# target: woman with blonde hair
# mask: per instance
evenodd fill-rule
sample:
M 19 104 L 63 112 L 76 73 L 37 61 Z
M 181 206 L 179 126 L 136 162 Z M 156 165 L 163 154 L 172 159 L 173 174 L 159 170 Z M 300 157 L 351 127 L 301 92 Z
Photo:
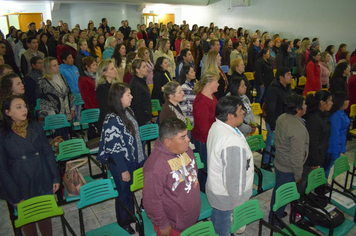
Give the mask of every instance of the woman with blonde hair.
M 270 39 L 270 36 L 268 32 L 264 32 L 262 35 L 261 39 L 260 48 L 263 49 L 265 44 L 266 40 Z
M 137 40 L 135 47 L 137 49 L 135 50 L 137 53 L 138 49 L 139 49 L 143 47 L 146 47 L 145 40 L 144 39 L 141 39 Z
M 214 95 L 218 90 L 219 85 L 218 81 L 219 77 L 219 73 L 212 71 L 206 71 L 202 76 L 200 80 L 195 84 L 193 92 L 197 94 L 193 104 L 194 127 L 191 133 L 194 143 L 196 151 L 200 154 L 201 161 L 204 163 L 204 170 L 207 170 L 207 138 L 209 130 L 211 126 L 215 121 L 215 109 L 217 102 L 217 100 Z M 203 190 L 205 189 L 206 177 L 203 173 L 199 173 L 199 179 L 200 185 Z
M 173 53 L 170 49 L 170 42 L 168 39 L 162 38 L 161 38 L 160 42 L 160 46 L 158 50 L 155 51 L 154 56 L 154 63 L 156 63 L 157 59 L 160 57 L 164 57 L 167 59 L 168 65 L 168 70 L 172 78 L 175 78 L 175 70 L 176 66 L 174 58 Z
M 73 34 L 71 33 L 69 33 L 64 35 L 62 40 L 63 44 L 63 46 L 60 51 L 59 56 L 62 52 L 69 51 L 72 53 L 73 58 L 76 58 L 77 53 L 77 49 L 78 47 L 76 43 L 75 44 L 75 39 Z
M 135 52 L 129 52 L 126 57 L 126 64 L 124 76 L 124 83 L 130 84 L 130 83 L 132 79 L 134 74 L 133 75 L 132 63 L 135 59 L 137 57 L 137 53 Z
M 103 58 L 104 60 L 109 59 L 111 58 L 114 52 L 115 47 L 117 44 L 117 40 L 112 36 L 111 36 L 106 39 L 104 49 L 106 50 L 103 53 Z
M 153 84 L 153 76 L 154 64 L 151 62 L 150 57 L 150 52 L 148 48 L 147 47 L 143 47 L 139 49 L 137 54 L 138 58 L 142 59 L 146 62 L 147 70 L 147 74 L 146 81 L 147 85 L 152 84 Z
M 300 48 L 296 51 L 297 67 L 297 74 L 300 78 L 300 76 L 305 76 L 306 74 L 306 65 L 305 56 L 306 52 L 310 47 L 310 41 L 308 40 L 304 40 L 301 44 Z
M 236 42 L 237 40 L 238 42 L 237 31 L 238 30 L 233 29 L 235 30 L 231 30 L 229 36 L 232 41 L 232 43 Z
M 113 83 L 117 82 L 116 80 L 117 74 L 117 70 L 115 67 L 114 61 L 109 59 L 100 62 L 97 68 L 96 77 L 96 97 L 99 105 L 100 113 L 98 124 L 97 129 L 98 127 L 98 133 L 101 133 L 102 128 L 104 120 L 108 110 L 108 98 L 109 90 L 112 84 Z
M 207 55 L 206 60 L 205 72 L 206 71 L 212 71 L 210 72 L 219 74 L 219 78 L 218 81 L 219 85 L 218 90 L 214 94 L 218 101 L 221 97 L 225 96 L 228 91 L 228 85 L 229 85 L 227 77 L 225 73 L 224 73 L 219 65 L 221 64 L 221 57 L 218 52 L 211 50 Z

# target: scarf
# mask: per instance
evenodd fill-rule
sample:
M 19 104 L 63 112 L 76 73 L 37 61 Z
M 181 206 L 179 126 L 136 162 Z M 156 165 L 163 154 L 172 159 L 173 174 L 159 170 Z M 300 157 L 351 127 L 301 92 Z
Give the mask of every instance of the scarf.
M 220 66 L 217 68 L 219 68 L 219 72 L 220 76 L 224 79 L 225 83 L 224 89 L 224 93 L 228 92 L 227 91 L 227 90 L 229 83 L 226 75 L 222 70 Z
M 93 79 L 96 80 L 96 73 L 93 73 L 88 71 L 84 71 L 84 73 Z
M 80 50 L 80 52 L 84 54 L 85 57 L 89 56 L 89 52 L 87 51 Z
M 72 47 L 73 48 L 77 51 L 77 44 L 75 43 L 66 42 L 65 44 Z
M 26 138 L 28 124 L 28 120 L 26 119 L 25 121 L 20 124 L 16 124 L 16 122 L 13 122 L 12 125 L 12 130 L 18 135 L 24 138 Z
M 258 47 L 255 45 L 253 45 L 253 47 L 255 50 L 256 51 L 259 53 L 261 51 L 260 47 Z

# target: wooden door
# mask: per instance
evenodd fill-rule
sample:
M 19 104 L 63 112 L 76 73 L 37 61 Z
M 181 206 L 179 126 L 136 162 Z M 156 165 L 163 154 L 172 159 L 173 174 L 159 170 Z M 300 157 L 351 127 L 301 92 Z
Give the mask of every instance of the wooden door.
M 162 22 L 167 25 L 167 23 L 171 21 L 174 25 L 175 21 L 175 14 L 163 14 L 165 15 L 160 16 L 162 15 L 159 16 L 159 20 L 160 24 Z
M 36 30 L 40 27 L 40 23 L 43 21 L 43 17 L 42 13 L 18 13 L 19 17 L 19 25 L 21 30 L 24 31 L 28 31 L 28 23 L 34 22 L 36 25 Z

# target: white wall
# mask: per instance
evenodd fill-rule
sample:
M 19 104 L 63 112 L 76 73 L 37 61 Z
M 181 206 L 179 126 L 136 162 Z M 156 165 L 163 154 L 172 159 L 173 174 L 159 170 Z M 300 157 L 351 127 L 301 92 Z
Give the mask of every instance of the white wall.
M 101 19 L 105 17 L 108 21 L 108 25 L 116 27 L 116 28 L 121 26 L 121 20 L 128 20 L 131 27 L 134 28 L 138 23 L 142 23 L 142 12 L 137 12 L 137 5 L 127 5 L 119 3 L 111 3 L 99 4 L 91 3 L 79 4 L 61 4 L 59 11 L 52 11 L 53 20 L 53 24 L 57 25 L 59 20 L 63 20 L 69 24 L 69 28 L 71 29 L 78 23 L 82 29 L 87 28 L 88 21 L 93 19 L 95 27 L 98 27 L 99 23 L 101 23 Z
M 330 44 L 334 44 L 337 48 L 340 43 L 347 43 L 349 52 L 355 50 L 356 46 L 356 32 L 353 28 L 353 23 L 355 20 L 356 1 L 352 0 L 345 1 L 327 0 L 250 0 L 250 6 L 246 7 L 235 7 L 232 12 L 227 11 L 230 0 L 222 0 L 204 7 L 182 6 L 183 17 L 190 25 L 196 23 L 199 25 L 207 25 L 212 21 L 220 27 L 228 26 L 235 28 L 242 27 L 250 30 L 250 33 L 258 29 L 262 32 L 267 31 L 272 35 L 278 32 L 281 37 L 291 39 L 302 38 L 307 36 L 311 38 L 318 37 L 320 41 L 323 50 Z

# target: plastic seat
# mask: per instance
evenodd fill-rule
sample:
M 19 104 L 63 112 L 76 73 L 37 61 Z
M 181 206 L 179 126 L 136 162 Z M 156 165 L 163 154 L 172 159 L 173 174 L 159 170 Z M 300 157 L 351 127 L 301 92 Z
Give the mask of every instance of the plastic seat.
M 350 112 L 349 116 L 351 119 L 350 125 L 350 129 L 349 133 L 350 133 L 354 136 L 356 136 L 356 129 L 351 129 L 354 119 L 355 121 L 356 113 L 356 104 L 354 104 L 350 106 Z
M 36 222 L 45 219 L 56 216 L 60 216 L 64 235 L 67 235 L 65 227 L 67 227 L 69 231 L 72 235 L 76 235 L 66 220 L 63 215 L 63 209 L 57 205 L 54 195 L 42 195 L 44 196 L 39 196 L 28 199 L 18 204 L 17 209 L 18 215 L 18 219 L 15 220 L 15 227 L 18 228 L 30 223 Z
M 307 92 L 307 95 L 311 95 L 316 93 L 316 91 L 311 91 Z
M 81 235 L 92 236 L 103 236 L 130 235 L 129 233 L 119 226 L 118 221 L 93 230 L 86 232 L 85 231 L 82 209 L 91 205 L 95 204 L 114 198 L 131 216 L 135 220 L 138 227 L 141 231 L 141 226 L 138 220 L 134 214 L 118 199 L 118 192 L 114 189 L 110 180 L 108 179 L 104 179 L 89 183 L 81 187 L 80 195 L 80 199 L 77 203 L 77 207 L 79 212 L 79 219 Z
M 327 180 L 325 176 L 324 169 L 322 168 L 318 168 L 311 171 L 308 176 L 308 178 L 307 187 L 305 191 L 307 199 L 308 198 L 308 194 L 316 188 L 327 183 Z M 318 225 L 315 225 L 315 229 L 316 228 L 320 231 L 326 235 L 332 236 L 333 235 L 343 236 L 347 234 L 355 225 L 355 223 L 349 219 L 345 218 L 345 221 L 339 226 L 335 228 L 325 228 Z M 313 211 L 317 214 L 318 214 L 318 210 Z M 332 217 L 328 213 L 327 216 Z M 315 204 L 317 204 L 316 201 Z
M 294 233 L 296 235 L 309 236 L 313 236 L 314 234 L 298 227 L 294 224 L 295 222 L 291 223 L 293 224 L 288 225 L 278 216 L 275 213 L 278 209 L 287 204 L 297 200 L 301 197 L 297 190 L 296 183 L 294 182 L 291 182 L 284 184 L 281 186 L 276 190 L 275 199 L 275 204 L 274 204 L 272 209 L 273 215 L 272 220 L 272 224 L 274 224 L 275 219 L 278 219 L 278 223 L 279 221 L 285 228 L 281 231 L 290 235 Z M 275 234 L 273 235 L 282 235 L 279 233 Z
M 161 111 L 162 109 L 161 104 L 160 106 L 160 101 L 157 99 L 151 99 L 152 111 L 153 112 L 157 111 Z
M 193 129 L 193 126 L 192 126 L 189 118 L 187 116 L 187 130 L 190 131 Z
M 304 76 L 300 77 L 299 76 L 298 83 L 299 88 L 301 86 L 305 86 L 306 82 L 306 77 Z
M 84 105 L 84 102 L 82 98 L 80 93 L 75 93 L 73 94 L 75 98 L 74 103 L 74 105 L 77 105 L 75 106 L 80 105 Z
M 291 82 L 291 88 L 293 91 L 296 87 L 296 83 L 294 77 Z
M 347 197 L 352 199 L 355 204 L 356 202 L 356 195 L 351 192 L 347 187 L 348 176 L 353 173 L 350 172 L 350 167 L 347 156 L 341 156 L 335 161 L 334 166 L 334 171 L 332 177 L 332 181 L 331 188 L 333 189 L 335 184 L 336 185 L 342 189 L 342 194 L 338 191 L 340 194 L 347 195 Z M 350 208 L 347 208 L 332 199 L 332 195 L 335 190 L 334 191 L 330 191 L 329 198 L 333 204 L 337 206 L 341 210 L 349 215 L 354 217 L 354 222 L 356 222 L 356 205 Z M 339 175 L 344 174 L 342 173 L 346 173 L 346 175 L 345 184 L 343 185 L 337 182 L 336 179 Z
M 260 134 L 261 134 L 263 130 L 262 129 L 262 125 L 263 111 L 262 111 L 260 103 L 251 103 L 251 108 L 254 116 L 259 116 L 260 118 L 259 127 L 258 125 L 259 133 Z
M 244 74 L 247 78 L 250 82 L 251 81 L 255 79 L 253 73 L 251 72 L 245 72 Z
M 179 235 L 183 236 L 218 236 L 218 234 L 216 234 L 214 229 L 213 224 L 211 221 L 207 221 L 205 222 L 200 222 L 196 224 L 191 226 L 185 230 Z
M 45 131 L 52 130 L 69 127 L 72 125 L 69 123 L 65 114 L 56 114 L 54 115 L 46 116 L 44 122 L 44 127 L 43 127 Z
M 277 69 L 273 69 L 274 78 L 276 75 Z
M 80 130 L 87 129 L 89 128 L 89 124 L 93 123 L 98 122 L 100 113 L 100 109 L 96 108 L 92 109 L 89 109 L 81 111 L 81 118 L 79 122 L 76 122 L 72 125 L 74 125 L 74 130 Z M 75 123 L 80 123 L 77 125 L 75 125 Z
M 153 86 L 153 84 L 149 84 L 148 86 L 150 91 L 150 94 L 152 94 Z
M 35 111 L 39 111 L 40 109 L 40 98 L 39 98 L 35 100 L 37 101 L 36 102 Z
M 151 153 L 151 148 L 150 141 L 155 140 L 159 137 L 159 128 L 158 124 L 145 124 L 147 125 L 140 126 L 139 129 L 141 141 L 146 141 L 148 152 L 148 157 Z
M 295 75 L 296 73 L 297 67 L 293 67 L 292 71 L 292 75 Z
M 356 189 L 356 183 L 354 183 L 354 179 L 356 175 L 356 152 L 355 150 L 354 157 L 353 169 L 351 173 L 350 172 L 351 177 L 350 186 L 348 189 Z
M 224 73 L 228 73 L 229 69 L 229 66 L 227 65 L 221 65 L 220 67 Z

